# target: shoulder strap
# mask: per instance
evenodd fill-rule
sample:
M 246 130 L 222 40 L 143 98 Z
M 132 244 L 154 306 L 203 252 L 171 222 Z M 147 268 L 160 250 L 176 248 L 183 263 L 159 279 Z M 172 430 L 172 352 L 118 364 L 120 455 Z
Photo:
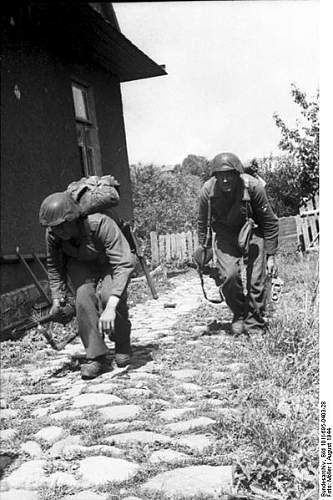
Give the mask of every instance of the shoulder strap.
M 208 195 L 207 220 L 207 225 L 205 241 L 203 247 L 206 248 L 208 247 L 212 236 L 211 225 L 211 197 L 213 196 L 216 183 L 216 179 L 214 179 L 210 188 L 210 190 Z
M 251 199 L 250 195 L 249 190 L 250 183 L 248 174 L 240 174 L 243 184 L 243 193 L 242 202 L 244 202 L 246 211 L 246 220 L 249 220 L 251 211 Z

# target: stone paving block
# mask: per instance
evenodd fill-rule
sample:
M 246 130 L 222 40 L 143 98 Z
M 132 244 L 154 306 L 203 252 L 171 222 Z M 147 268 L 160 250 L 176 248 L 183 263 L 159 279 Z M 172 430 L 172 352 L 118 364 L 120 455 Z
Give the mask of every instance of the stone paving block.
M 170 464 L 179 464 L 192 459 L 190 455 L 169 449 L 164 449 L 162 450 L 154 451 L 149 458 L 149 462 L 153 464 L 165 463 Z
M 7 479 L 4 479 L 0 480 L 0 493 L 5 492 L 3 491 L 7 491 L 9 490 L 9 486 L 6 480 Z
M 14 368 L 2 368 L 1 371 L 1 376 L 2 382 L 21 382 L 26 379 L 26 375 L 23 373 Z
M 110 394 L 96 393 L 85 393 L 87 394 L 82 394 L 74 398 L 73 405 L 74 408 L 81 408 L 89 406 L 101 407 L 119 403 L 121 403 L 122 399 L 116 396 Z
M 1 500 L 40 500 L 40 496 L 38 492 L 31 491 L 24 489 L 11 489 L 13 490 L 6 491 L 1 493 Z
M 31 458 L 39 459 L 42 458 L 43 454 L 40 444 L 34 441 L 28 441 L 26 442 L 21 444 L 21 445 L 20 449 L 24 452 L 28 454 Z
M 189 448 L 196 452 L 203 453 L 214 443 L 214 439 L 203 434 L 190 434 L 177 438 L 175 442 L 179 445 Z
M 156 374 L 145 372 L 131 372 L 130 375 L 130 379 L 135 381 L 138 380 L 148 380 L 157 381 L 159 380 L 159 376 Z
M 62 427 L 54 426 L 49 426 L 42 429 L 35 434 L 35 438 L 38 440 L 42 440 L 47 442 L 47 443 L 51 445 L 62 438 L 65 434 L 66 432 Z
M 171 421 L 176 420 L 179 418 L 181 418 L 186 414 L 190 412 L 191 410 L 187 408 L 174 408 L 172 409 L 168 409 L 161 412 L 160 412 L 158 416 L 163 420 L 171 422 Z
M 32 416 L 36 417 L 37 418 L 41 418 L 47 415 L 49 412 L 50 411 L 49 408 L 45 407 L 46 408 L 38 408 L 34 410 L 31 412 Z
M 191 336 L 192 339 L 196 339 L 206 334 L 207 330 L 207 326 L 205 325 L 196 326 L 192 327 Z
M 122 405 L 118 406 L 114 406 L 102 408 L 99 409 L 99 413 L 105 421 L 120 421 L 136 417 L 140 414 L 142 410 L 140 406 L 134 405 Z
M 59 399 L 59 394 L 51 393 L 47 394 L 36 394 L 24 395 L 19 398 L 29 404 L 32 404 L 41 401 L 45 399 Z
M 153 399 L 150 403 L 157 407 L 166 408 L 170 407 L 171 406 L 170 402 L 160 398 Z
M 35 490 L 46 483 L 46 475 L 44 469 L 47 463 L 45 460 L 33 460 L 24 463 L 17 469 L 12 472 L 6 479 L 9 488 L 22 489 Z
M 162 443 L 171 443 L 172 439 L 165 435 L 149 431 L 134 431 L 126 433 L 117 434 L 109 438 L 106 438 L 105 441 L 113 443 L 117 445 L 129 443 L 142 443 L 149 444 L 157 442 Z
M 122 392 L 125 396 L 130 398 L 135 397 L 141 397 L 148 398 L 152 396 L 153 394 L 154 393 L 150 390 L 145 388 L 127 388 L 129 389 L 124 389 Z
M 14 409 L 2 409 L 0 413 L 0 419 L 7 420 L 18 417 L 19 411 L 20 410 Z
M 62 500 L 107 500 L 110 498 L 108 493 L 102 494 L 101 492 L 100 494 L 87 490 L 78 493 L 74 495 L 69 495 L 62 498 Z
M 13 428 L 9 428 L 9 429 L 0 430 L 0 440 L 5 441 L 15 438 L 18 434 L 18 430 Z
M 50 378 L 51 382 L 51 386 L 54 388 L 59 388 L 63 389 L 68 387 L 69 385 L 69 383 L 67 377 L 66 378 L 58 379 L 54 378 Z
M 105 373 L 101 374 L 98 378 L 100 382 L 103 382 L 108 381 L 114 379 L 118 377 L 121 377 L 126 374 L 129 370 L 130 366 L 128 364 L 126 367 L 122 368 L 114 367 L 114 369 Z
M 104 429 L 106 433 L 111 434 L 116 434 L 120 433 L 125 432 L 129 429 L 133 430 L 133 428 L 136 424 L 137 421 L 125 422 L 127 421 L 119 421 L 121 422 L 104 424 Z
M 207 417 L 200 417 L 192 419 L 185 421 L 178 422 L 167 424 L 165 425 L 165 429 L 170 432 L 174 433 L 178 433 L 187 432 L 198 428 L 205 429 L 211 426 L 215 423 L 215 420 Z
M 185 382 L 178 385 L 177 386 L 177 390 L 180 391 L 188 393 L 195 393 L 202 392 L 203 388 L 199 385 L 194 383 L 189 382 Z
M 73 357 L 77 357 L 86 356 L 84 347 L 81 342 L 73 344 L 71 343 L 67 344 L 64 348 L 64 352 L 69 356 Z
M 248 365 L 246 363 L 242 363 L 234 362 L 235 363 L 225 364 L 224 366 L 226 369 L 234 373 L 237 372 L 239 372 L 247 369 Z
M 189 381 L 187 380 L 192 380 L 196 378 L 200 375 L 200 371 L 199 370 L 191 369 L 181 369 L 179 370 L 175 370 L 171 371 L 171 376 L 178 380 Z
M 216 418 L 221 420 L 222 419 L 227 419 L 241 417 L 242 413 L 241 408 L 232 408 L 224 407 L 222 408 L 218 408 L 216 411 Z
M 230 379 L 230 373 L 227 372 L 229 371 L 222 371 L 218 372 L 214 372 L 212 375 L 213 380 L 216 381 L 225 381 Z
M 104 382 L 100 383 L 91 385 L 86 388 L 86 392 L 89 393 L 93 392 L 94 393 L 99 393 L 101 392 L 107 394 L 112 393 L 113 391 L 118 389 L 119 387 L 120 386 L 115 383 L 107 382 Z
M 140 468 L 138 464 L 121 459 L 99 456 L 92 457 L 89 457 L 81 461 L 78 471 L 82 478 L 82 484 L 91 487 L 105 485 L 109 483 L 120 483 L 132 479 L 138 472 Z
M 83 439 L 81 435 L 72 435 L 74 436 L 69 436 L 55 443 L 48 451 L 48 456 L 52 457 L 53 458 L 59 458 L 63 456 L 66 451 L 67 448 L 71 446 L 79 446 L 83 443 L 82 442 Z
M 84 391 L 87 386 L 86 384 L 79 384 L 74 386 L 69 389 L 68 388 L 64 394 L 64 395 L 66 398 L 70 398 L 78 396 L 84 392 Z
M 157 373 L 164 370 L 165 367 L 161 364 L 156 363 L 158 362 L 153 361 L 149 361 L 144 365 L 136 369 L 136 372 L 140 372 Z
M 172 345 L 176 342 L 176 336 L 174 335 L 168 335 L 170 336 L 160 339 L 160 344 L 167 345 L 165 346 Z
M 61 422 L 69 419 L 71 420 L 75 420 L 81 418 L 83 415 L 82 411 L 78 410 L 64 410 L 62 411 L 50 414 L 49 417 L 52 420 L 59 421 Z
M 214 498 L 219 498 L 221 493 L 226 493 L 231 491 L 232 485 L 232 466 L 215 466 L 201 465 L 176 469 L 159 474 L 146 482 L 142 487 L 142 491 L 151 493 L 160 492 L 170 496 L 180 495 L 184 498 L 192 498 L 197 495 L 211 496 Z
M 121 500 L 143 500 L 142 498 L 135 496 L 128 496 L 126 497 L 125 497 Z
M 207 398 L 202 402 L 201 407 L 212 407 L 214 408 L 222 406 L 226 403 L 225 402 L 218 399 L 212 398 Z
M 46 483 L 48 487 L 53 488 L 57 486 L 59 487 L 64 486 L 72 487 L 76 487 L 80 486 L 80 484 L 75 478 L 72 474 L 70 474 L 65 472 L 59 471 L 49 475 L 46 479 Z

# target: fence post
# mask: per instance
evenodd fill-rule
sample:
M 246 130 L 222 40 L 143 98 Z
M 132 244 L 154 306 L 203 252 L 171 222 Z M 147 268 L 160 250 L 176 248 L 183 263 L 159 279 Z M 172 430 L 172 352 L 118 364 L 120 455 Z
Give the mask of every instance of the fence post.
M 166 258 L 166 262 L 170 262 L 171 260 L 171 238 L 170 234 L 166 234 L 165 237 L 165 242 Z
M 310 215 L 308 218 L 309 223 L 311 232 L 311 244 L 313 244 L 316 239 L 317 234 L 317 230 L 315 220 L 315 215 Z
M 307 251 L 310 246 L 310 238 L 308 228 L 307 217 L 303 217 L 301 216 L 302 231 L 304 240 L 305 248 Z
M 169 235 L 170 237 L 171 256 L 171 259 L 173 259 L 177 257 L 177 250 L 176 235 L 173 233 Z
M 153 232 L 150 232 L 151 249 L 151 253 L 152 265 L 154 266 L 159 264 L 159 260 L 160 260 L 158 244 L 157 234 L 154 230 Z
M 159 263 L 166 259 L 165 239 L 165 235 L 159 235 L 158 238 L 159 257 Z
M 196 231 L 194 231 L 193 234 L 193 245 L 195 251 L 198 248 L 199 244 L 198 235 Z
M 191 260 L 193 253 L 193 240 L 192 233 L 191 231 L 187 231 L 185 234 L 185 242 L 187 246 L 187 249 L 188 259 Z

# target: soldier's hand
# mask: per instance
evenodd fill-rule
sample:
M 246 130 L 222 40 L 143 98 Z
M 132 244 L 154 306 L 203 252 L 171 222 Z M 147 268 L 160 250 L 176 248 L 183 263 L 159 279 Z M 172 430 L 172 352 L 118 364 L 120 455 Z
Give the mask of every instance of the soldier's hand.
M 50 310 L 50 314 L 52 315 L 54 321 L 65 325 L 72 320 L 75 315 L 75 310 L 74 303 L 67 301 L 62 305 L 61 299 L 54 299 Z
M 275 255 L 269 255 L 267 258 L 267 272 L 270 277 L 276 278 L 278 273 L 277 264 L 276 265 Z
M 54 321 L 59 322 L 60 322 L 61 314 L 61 310 L 60 299 L 53 299 L 52 305 L 50 311 L 50 315 L 52 315 Z
M 114 309 L 106 309 L 101 315 L 99 319 L 99 323 L 98 325 L 100 334 L 106 333 L 110 333 L 115 330 L 114 329 L 116 314 L 116 310 Z
M 100 334 L 103 335 L 104 332 L 108 332 L 111 333 L 115 328 L 116 310 L 119 300 L 119 298 L 115 296 L 111 296 L 109 299 L 107 304 L 104 310 L 99 319 L 98 326 Z

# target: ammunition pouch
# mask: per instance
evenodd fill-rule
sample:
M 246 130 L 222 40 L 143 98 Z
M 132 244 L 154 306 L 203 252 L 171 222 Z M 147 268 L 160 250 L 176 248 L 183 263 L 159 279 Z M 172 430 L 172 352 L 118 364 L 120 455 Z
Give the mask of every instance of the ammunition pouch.
M 238 237 L 238 245 L 241 252 L 243 256 L 244 256 L 248 255 L 250 242 L 253 231 L 253 229 L 257 227 L 257 226 L 252 218 L 248 218 L 243 226 L 240 231 Z
M 213 257 L 213 252 L 212 248 L 208 248 L 201 246 L 199 246 L 194 252 L 192 258 L 196 266 L 200 269 L 201 269 L 205 268 L 212 259 Z

